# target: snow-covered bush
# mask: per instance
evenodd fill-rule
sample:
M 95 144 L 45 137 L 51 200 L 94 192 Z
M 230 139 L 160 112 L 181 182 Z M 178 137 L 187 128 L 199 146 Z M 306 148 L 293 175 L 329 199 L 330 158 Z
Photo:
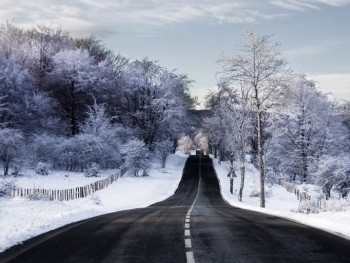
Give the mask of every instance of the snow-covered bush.
M 299 204 L 298 211 L 300 213 L 308 214 L 313 213 L 311 214 L 319 213 L 320 211 L 320 201 L 319 201 L 316 199 L 310 199 L 312 200 L 304 199 L 306 200 L 302 200 Z
M 143 142 L 137 139 L 133 139 L 128 142 L 124 145 L 123 145 L 121 149 L 123 154 L 124 160 L 124 168 L 129 171 L 129 173 L 133 174 L 135 176 L 139 176 L 139 172 L 142 171 L 142 176 L 147 176 L 148 174 L 147 173 L 150 167 L 150 153 L 148 149 Z
M 0 181 L 0 197 L 10 197 L 11 195 L 11 189 L 16 185 L 12 182 L 6 181 Z
M 350 198 L 342 198 L 338 199 L 333 198 L 326 200 L 321 200 L 323 201 L 321 207 L 324 210 L 322 211 L 339 212 L 350 211 Z
M 346 198 L 339 198 L 341 199 L 332 198 L 327 200 L 322 198 L 313 198 L 310 200 L 304 200 L 299 203 L 299 207 L 298 212 L 307 214 L 310 213 L 331 212 L 341 212 L 350 211 L 350 199 Z
M 249 197 L 259 197 L 259 191 L 258 191 L 254 189 L 253 191 L 252 189 L 249 195 Z
M 156 156 L 161 162 L 161 167 L 164 168 L 165 168 L 166 164 L 166 159 L 167 157 L 171 152 L 173 148 L 173 143 L 168 139 L 164 139 L 166 140 L 158 141 L 155 145 L 155 150 Z
M 84 175 L 87 177 L 97 177 L 99 176 L 99 172 L 100 168 L 99 164 L 95 163 L 93 163 L 85 170 Z
M 51 172 L 49 170 L 49 166 L 48 164 L 43 162 L 39 162 L 36 168 L 35 169 L 35 173 L 39 174 L 40 175 L 47 175 Z
M 30 146 L 31 149 L 33 154 L 31 156 L 33 163 L 42 162 L 44 162 L 53 165 L 54 167 L 57 166 L 58 158 L 60 153 L 58 151 L 59 147 L 64 143 L 65 139 L 61 137 L 56 136 L 43 133 L 44 134 L 39 134 L 34 136 L 33 140 Z
M 96 163 L 102 168 L 113 168 L 118 166 L 120 162 L 121 156 L 119 150 L 119 144 L 115 138 L 109 137 L 104 137 L 96 136 L 93 134 L 80 134 L 73 137 L 64 140 L 57 148 L 58 166 L 68 170 L 82 171 L 88 168 L 92 163 Z
M 49 201 L 50 199 L 48 194 L 44 193 L 35 192 L 27 197 L 29 198 L 27 199 L 34 201 Z

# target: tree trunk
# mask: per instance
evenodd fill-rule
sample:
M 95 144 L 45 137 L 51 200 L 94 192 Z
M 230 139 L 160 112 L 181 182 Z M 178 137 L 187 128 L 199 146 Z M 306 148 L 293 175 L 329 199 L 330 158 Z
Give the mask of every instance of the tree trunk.
M 221 162 L 223 159 L 223 152 L 220 147 L 219 152 L 219 157 L 218 164 L 221 164 Z
M 258 149 L 259 166 L 260 182 L 260 207 L 265 207 L 265 189 L 264 185 L 265 181 L 265 176 L 264 161 L 263 159 L 264 155 L 263 151 L 262 126 L 262 118 L 261 114 L 260 109 L 258 109 L 257 116 L 257 129 Z
M 6 161 L 4 162 L 3 162 L 4 176 L 8 176 L 9 167 L 9 163 L 10 162 Z
M 325 184 L 323 187 L 323 191 L 325 195 L 326 200 L 329 200 L 331 193 L 330 193 L 332 186 L 331 184 Z
M 239 193 L 238 198 L 239 201 L 242 201 L 243 190 L 244 186 L 245 174 L 245 159 L 244 152 L 245 151 L 241 150 L 240 157 L 240 169 L 241 177 Z
M 306 182 L 308 175 L 308 140 L 306 134 L 307 132 L 305 127 L 306 119 L 305 106 L 303 105 L 302 104 L 301 109 L 302 112 L 299 120 L 300 138 L 300 149 L 301 153 L 300 153 L 302 173 L 302 178 L 301 178 L 303 182 Z
M 162 163 L 161 168 L 165 168 L 166 166 L 166 160 L 167 156 L 163 156 L 162 159 Z
M 71 122 L 71 135 L 75 136 L 78 132 L 78 124 L 76 115 L 77 107 L 77 103 L 75 93 L 75 86 L 74 81 L 71 81 L 71 110 L 70 114 Z
M 217 158 L 217 151 L 218 147 L 216 144 L 214 147 L 214 158 Z
M 301 152 L 302 170 L 302 178 L 303 182 L 306 182 L 308 174 L 308 168 L 307 155 L 307 151 L 305 134 L 305 130 L 302 126 L 301 131 Z

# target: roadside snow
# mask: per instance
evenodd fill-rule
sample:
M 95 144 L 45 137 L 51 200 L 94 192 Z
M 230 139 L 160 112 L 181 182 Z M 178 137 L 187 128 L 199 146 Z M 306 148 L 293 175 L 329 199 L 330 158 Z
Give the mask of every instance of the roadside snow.
M 23 198 L 16 198 L 12 199 L 0 198 L 0 252 L 25 240 L 65 225 L 71 223 L 103 214 L 128 209 L 146 207 L 150 205 L 163 200 L 173 195 L 176 190 L 181 179 L 183 168 L 186 160 L 188 156 L 178 153 L 167 158 L 167 167 L 161 170 L 158 163 L 152 163 L 152 169 L 149 177 L 124 177 L 120 178 L 114 183 L 108 187 L 95 193 L 89 197 L 66 202 L 54 201 L 33 201 Z M 88 183 L 101 179 L 102 178 L 86 178 L 82 174 L 61 172 L 63 173 L 55 173 L 48 176 L 39 176 L 35 175 L 18 178 L 12 180 L 16 185 L 24 187 L 36 187 L 60 189 L 82 186 Z M 109 175 L 106 170 L 103 177 Z M 117 171 L 110 171 L 110 174 Z
M 314 227 L 325 230 L 349 239 L 350 237 L 350 206 L 348 211 L 340 212 L 324 212 L 316 214 L 305 214 L 294 212 L 298 210 L 299 202 L 294 194 L 288 192 L 282 187 L 278 185 L 266 186 L 266 208 L 259 208 L 259 197 L 250 197 L 251 194 L 259 192 L 259 174 L 252 164 L 247 164 L 246 170 L 245 185 L 243 192 L 243 202 L 238 202 L 238 195 L 240 180 L 239 169 L 235 169 L 237 176 L 234 180 L 234 191 L 232 195 L 229 190 L 229 179 L 227 176 L 229 169 L 229 163 L 223 162 L 219 166 L 217 159 L 213 159 L 214 166 L 220 183 L 221 191 L 223 197 L 227 202 L 236 207 L 261 212 L 286 218 L 292 220 Z M 237 167 L 238 163 L 234 163 Z

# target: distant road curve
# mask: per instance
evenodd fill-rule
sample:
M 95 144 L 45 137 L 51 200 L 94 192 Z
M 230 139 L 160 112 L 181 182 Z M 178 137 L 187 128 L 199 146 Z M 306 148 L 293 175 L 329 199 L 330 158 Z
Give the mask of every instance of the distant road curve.
M 350 262 L 350 241 L 320 230 L 284 219 L 256 212 L 248 211 L 236 208 L 229 205 L 222 199 L 217 178 L 210 158 L 203 156 L 190 156 L 186 163 L 183 176 L 175 195 L 164 201 L 143 209 L 135 209 L 113 213 L 82 221 L 47 233 L 27 241 L 0 254 L 0 262 L 82 262 L 86 263 L 101 262 L 145 262 L 149 263 L 184 262 L 295 262 Z

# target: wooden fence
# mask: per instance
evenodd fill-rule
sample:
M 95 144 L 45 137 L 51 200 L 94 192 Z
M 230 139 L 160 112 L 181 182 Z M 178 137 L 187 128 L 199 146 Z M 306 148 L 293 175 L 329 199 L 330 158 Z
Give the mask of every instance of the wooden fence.
M 29 189 L 17 187 L 12 188 L 11 193 L 11 197 L 31 197 L 34 199 L 42 197 L 42 199 L 47 200 L 52 200 L 67 201 L 86 197 L 92 194 L 97 191 L 105 188 L 117 180 L 121 176 L 127 171 L 122 170 L 122 171 L 116 174 L 111 175 L 106 178 L 84 186 L 67 189 L 56 190 L 48 189 L 33 188 Z
M 291 183 L 287 181 L 283 178 L 279 178 L 278 183 L 280 185 L 285 188 L 288 192 L 293 193 L 296 195 L 298 200 L 300 201 L 307 200 L 311 200 L 311 195 L 308 194 L 308 193 L 300 191 L 294 183 Z

